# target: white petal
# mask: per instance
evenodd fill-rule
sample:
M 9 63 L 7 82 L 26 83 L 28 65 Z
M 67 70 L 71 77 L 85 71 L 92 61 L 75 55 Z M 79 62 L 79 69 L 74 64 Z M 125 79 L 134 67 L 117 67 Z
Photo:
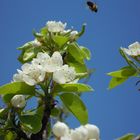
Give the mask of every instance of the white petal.
M 57 83 L 62 84 L 66 83 L 66 81 L 63 71 L 59 70 L 58 70 L 54 72 L 53 75 L 53 80 Z
M 55 124 L 54 125 L 52 130 L 55 136 L 60 137 L 61 137 L 68 134 L 69 130 L 68 126 L 64 123 L 63 122 L 59 122 L 59 121 Z
M 67 24 L 65 22 L 63 25 L 63 23 L 59 21 L 60 22 L 52 21 L 48 21 L 46 25 L 48 29 L 48 31 L 53 32 L 63 32 Z
M 86 124 L 85 127 L 88 131 L 88 138 L 90 139 L 94 139 L 99 140 L 100 131 L 98 127 L 96 125 Z
M 23 77 L 24 82 L 27 83 L 27 84 L 32 86 L 37 84 L 37 82 L 33 79 L 30 77 L 26 75 Z

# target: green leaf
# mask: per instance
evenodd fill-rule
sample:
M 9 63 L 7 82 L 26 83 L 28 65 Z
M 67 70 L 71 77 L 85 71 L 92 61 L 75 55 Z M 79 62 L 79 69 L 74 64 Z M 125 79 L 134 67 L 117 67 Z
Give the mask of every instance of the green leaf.
M 86 24 L 83 24 L 82 27 L 81 31 L 79 32 L 77 36 L 79 37 L 83 35 L 85 31 Z
M 84 104 L 78 95 L 77 95 L 73 93 L 64 93 L 60 95 L 60 98 L 63 103 L 72 114 L 78 119 L 81 124 L 85 124 L 88 123 L 88 112 Z
M 56 35 L 52 37 L 54 38 L 53 39 L 56 44 L 61 48 L 62 47 L 69 41 L 69 37 L 57 35 Z
M 137 71 L 132 67 L 131 66 L 127 66 L 120 69 L 120 70 L 108 73 L 109 76 L 120 78 L 129 78 L 131 76 L 136 76 L 137 75 Z
M 16 136 L 16 134 L 10 131 L 6 134 L 6 135 L 4 139 L 5 140 L 15 140 Z
M 127 80 L 129 78 L 124 78 L 112 77 L 112 79 L 110 81 L 109 85 L 109 89 L 115 88 L 117 86 L 121 84 Z
M 0 94 L 4 94 L 2 95 L 9 94 L 21 94 L 30 95 L 34 95 L 35 91 L 35 87 L 34 86 L 30 86 L 23 82 L 14 82 L 12 83 L 6 84 L 0 87 Z
M 17 48 L 19 50 L 24 50 L 28 48 L 32 47 L 32 43 L 31 45 L 32 41 L 26 43 L 22 46 Z
M 40 33 L 46 37 L 48 32 L 48 30 L 46 26 L 42 28 L 40 32 L 42 32 Z
M 42 126 L 42 124 L 41 120 L 42 120 L 40 116 L 36 114 L 34 115 L 23 115 L 19 116 L 21 122 L 22 128 L 26 131 L 31 132 L 29 133 L 34 133 L 34 134 L 40 131 Z
M 73 44 L 68 45 L 68 53 L 78 62 L 84 64 L 84 62 L 83 51 L 79 48 L 77 44 L 73 43 Z
M 90 60 L 91 56 L 90 50 L 88 48 L 81 46 L 80 48 L 82 51 L 84 59 L 85 58 L 88 60 Z
M 0 109 L 0 118 L 5 119 L 7 118 L 8 110 L 10 109 L 6 108 L 2 108 L 4 109 Z
M 71 56 L 71 54 L 68 54 L 66 60 L 68 65 L 74 67 L 77 73 L 83 73 L 88 71 L 86 65 L 83 60 L 82 61 L 81 59 L 82 63 L 77 61 L 74 57 Z
M 41 47 L 37 47 L 31 46 L 33 47 L 30 47 L 26 49 L 23 50 L 21 54 L 18 58 L 18 60 L 22 63 L 28 62 L 31 61 L 35 56 L 36 58 L 37 53 L 41 51 Z
M 2 98 L 5 103 L 9 103 L 14 95 L 15 94 L 6 94 L 2 96 Z
M 133 140 L 134 136 L 134 134 L 130 133 L 122 137 L 116 139 L 119 140 Z
M 85 84 L 81 84 L 77 83 L 78 84 L 59 84 L 54 87 L 54 91 L 55 93 L 60 92 L 92 92 L 93 90 L 91 86 L 90 88 L 90 86 Z
M 59 108 L 56 107 L 51 110 L 51 115 L 55 117 L 58 117 L 56 116 L 60 115 L 60 111 Z

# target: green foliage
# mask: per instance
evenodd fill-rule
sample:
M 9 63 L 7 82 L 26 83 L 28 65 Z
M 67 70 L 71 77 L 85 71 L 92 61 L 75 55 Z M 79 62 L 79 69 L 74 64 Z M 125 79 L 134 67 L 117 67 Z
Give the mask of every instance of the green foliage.
M 57 36 L 53 36 L 53 38 L 54 42 L 58 45 L 61 50 L 65 44 L 69 41 L 69 37 L 60 35 L 55 35 Z
M 83 53 L 83 57 L 87 59 L 88 60 L 90 60 L 91 56 L 90 50 L 88 48 L 81 46 L 80 45 L 80 49 L 83 50 L 81 52 Z
M 63 120 L 70 112 L 78 119 L 81 124 L 86 124 L 88 121 L 88 112 L 85 105 L 80 98 L 79 93 L 86 92 L 90 92 L 94 91 L 89 85 L 76 83 L 58 84 L 53 81 L 52 74 L 46 72 L 45 78 L 38 84 L 34 86 L 30 86 L 23 82 L 17 82 L 9 83 L 0 87 L 0 95 L 2 95 L 3 101 L 7 104 L 7 108 L 3 109 L 0 109 L 0 118 L 5 123 L 1 125 L 3 129 L 0 129 L 0 140 L 14 140 L 18 133 L 12 128 L 18 128 L 20 132 L 37 134 L 41 130 L 42 126 L 42 119 L 45 113 L 46 109 L 50 109 L 51 114 L 47 114 L 46 118 L 49 119 L 52 117 L 55 117 L 52 119 L 58 119 Z M 66 64 L 75 68 L 76 74 L 76 78 L 81 79 L 87 77 L 89 74 L 89 70 L 86 65 L 85 60 L 90 60 L 91 56 L 90 52 L 87 48 L 78 45 L 77 40 L 85 31 L 85 25 L 83 25 L 81 31 L 77 34 L 75 36 L 71 36 L 71 32 L 74 30 L 71 30 L 63 34 L 62 32 L 54 32 L 48 31 L 47 26 L 42 28 L 39 33 L 34 31 L 33 32 L 35 39 L 34 41 L 30 41 L 17 49 L 21 51 L 21 53 L 17 59 L 22 63 L 31 62 L 37 55 L 40 52 L 48 53 L 51 56 L 55 51 L 59 51 L 62 55 L 63 60 L 63 64 Z M 38 106 L 31 110 L 26 110 L 26 107 L 21 109 L 20 108 L 12 107 L 11 98 L 17 94 L 21 94 L 26 95 L 26 102 L 30 98 L 35 96 L 38 100 Z M 60 98 L 63 103 L 61 107 L 55 106 L 55 98 L 57 94 Z M 47 124 L 48 138 L 51 133 L 51 122 L 48 121 Z M 30 78 L 30 72 L 28 75 Z M 34 75 L 38 77 L 39 74 L 38 75 Z
M 137 75 L 137 71 L 132 67 L 131 66 L 127 66 L 120 69 L 120 70 L 108 73 L 109 76 L 120 78 L 129 78 L 129 77 Z
M 65 92 L 92 92 L 93 90 L 89 85 L 76 83 L 77 84 L 59 84 L 54 87 L 54 92 L 53 90 L 54 93 Z
M 84 62 L 85 55 L 84 57 L 83 52 L 76 43 L 72 43 L 74 44 L 69 44 L 67 50 L 70 55 L 78 62 L 83 64 Z
M 31 133 L 35 133 L 34 134 L 40 131 L 42 126 L 41 120 L 43 119 L 37 114 L 33 114 L 35 115 L 21 115 L 20 117 L 21 125 L 23 129 L 23 130 L 27 131 Z
M 124 136 L 117 139 L 118 140 L 133 140 L 134 136 L 134 134 L 130 133 L 125 135 Z
M 7 116 L 9 109 L 7 108 L 2 108 L 4 109 L 0 109 L 0 119 L 5 119 Z
M 60 111 L 59 108 L 56 107 L 51 110 L 51 115 L 54 117 L 58 117 L 56 116 L 60 115 Z
M 88 123 L 88 113 L 86 108 L 84 104 L 78 95 L 77 95 L 73 93 L 64 93 L 60 95 L 60 98 L 63 103 L 72 114 L 78 119 L 81 124 L 85 124 Z
M 111 89 L 121 84 L 126 81 L 129 77 L 133 76 L 137 76 L 138 74 L 136 70 L 132 67 L 131 66 L 127 66 L 120 69 L 120 70 L 108 73 L 109 76 L 112 76 L 112 80 L 111 78 L 109 85 L 109 89 Z
M 35 56 L 36 58 L 37 53 L 41 51 L 41 47 L 28 46 L 30 47 L 23 49 L 21 54 L 18 58 L 18 60 L 22 63 L 28 62 L 31 61 Z
M 4 140 L 15 140 L 16 136 L 16 134 L 14 132 L 8 131 L 5 136 Z
M 34 86 L 30 86 L 23 82 L 14 82 L 12 83 L 6 84 L 0 87 L 0 94 L 4 95 L 7 94 L 21 94 L 30 95 L 34 95 L 35 91 L 35 87 Z
M 128 78 L 124 78 L 112 77 L 112 79 L 110 81 L 109 85 L 109 89 L 115 88 L 117 86 L 125 82 Z

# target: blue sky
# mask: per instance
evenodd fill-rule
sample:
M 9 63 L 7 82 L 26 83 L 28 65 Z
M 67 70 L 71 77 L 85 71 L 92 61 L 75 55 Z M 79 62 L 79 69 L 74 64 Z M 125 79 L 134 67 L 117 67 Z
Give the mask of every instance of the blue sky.
M 0 60 L 0 85 L 10 82 L 13 75 L 20 66 L 19 62 L 16 60 L 20 52 L 16 48 L 33 39 L 32 30 L 34 29 L 38 30 L 45 25 L 48 20 L 53 20 L 67 22 L 69 27 L 72 26 L 79 31 L 83 23 L 87 23 L 86 32 L 78 41 L 81 45 L 88 47 L 92 53 L 92 60 L 87 64 L 91 67 L 96 68 L 96 72 L 92 76 L 89 83 L 96 91 L 93 93 L 84 93 L 82 97 L 89 111 L 89 122 L 98 125 L 101 131 L 101 140 L 112 140 L 128 132 L 132 132 L 137 134 L 140 133 L 139 123 L 140 121 L 140 113 L 139 109 L 140 93 L 134 83 L 139 79 L 134 78 L 130 79 L 122 85 L 112 90 L 107 90 L 108 85 L 110 78 L 106 74 L 106 73 L 120 68 L 126 65 L 125 61 L 123 60 L 118 51 L 120 46 L 126 47 L 135 41 L 140 41 L 140 7 L 139 9 L 140 1 L 138 0 L 95 0 L 99 7 L 98 13 L 93 13 L 86 7 L 86 0 L 38 0 L 40 1 L 34 0 L 0 0 L 0 47 L 1 51 Z M 71 117 L 67 120 L 72 128 L 79 126 L 79 122 L 73 117 Z

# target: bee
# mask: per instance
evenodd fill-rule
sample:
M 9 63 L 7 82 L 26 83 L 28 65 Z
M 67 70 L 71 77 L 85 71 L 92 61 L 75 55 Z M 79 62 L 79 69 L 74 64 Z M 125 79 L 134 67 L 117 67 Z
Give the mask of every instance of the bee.
M 90 1 L 87 1 L 87 4 L 90 10 L 96 12 L 98 11 L 98 6 L 94 3 Z

